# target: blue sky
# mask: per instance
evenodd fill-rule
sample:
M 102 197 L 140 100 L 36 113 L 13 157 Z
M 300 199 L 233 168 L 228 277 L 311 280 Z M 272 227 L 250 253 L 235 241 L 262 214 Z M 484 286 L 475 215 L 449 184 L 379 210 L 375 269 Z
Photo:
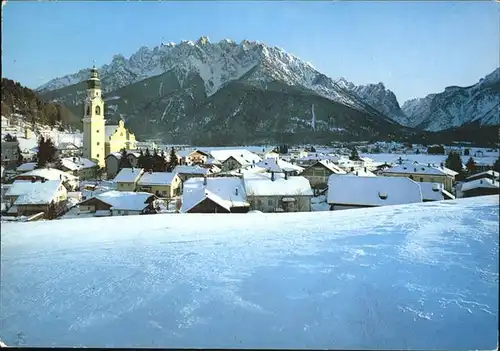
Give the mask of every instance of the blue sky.
M 101 1 L 85 2 L 67 1 L 39 2 L 9 1 L 3 9 L 2 46 L 2 76 L 17 80 L 28 87 L 35 88 L 53 78 L 71 73 L 92 65 L 93 61 L 99 66 L 110 62 L 114 54 L 121 53 L 127 58 L 142 46 L 154 47 L 162 42 L 179 42 L 186 39 L 195 41 L 201 36 L 208 36 L 213 43 L 228 37 L 238 42 L 244 39 L 261 41 L 272 46 L 278 46 L 312 64 L 320 71 L 333 78 L 344 77 L 356 84 L 383 83 L 396 94 L 401 105 L 407 99 L 441 91 L 448 85 L 466 86 L 473 84 L 499 66 L 500 39 L 499 4 L 492 2 L 353 2 L 345 1 L 323 2 L 288 2 L 284 1 L 264 2 L 223 1 L 219 2 L 149 2 Z

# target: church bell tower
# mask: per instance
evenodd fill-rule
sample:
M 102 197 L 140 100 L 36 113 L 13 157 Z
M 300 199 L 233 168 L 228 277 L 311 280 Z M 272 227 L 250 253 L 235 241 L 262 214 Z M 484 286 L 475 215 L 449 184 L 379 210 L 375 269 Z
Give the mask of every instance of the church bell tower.
M 94 66 L 91 70 L 90 78 L 87 81 L 87 94 L 84 103 L 83 134 L 84 134 L 83 149 L 83 156 L 96 162 L 101 167 L 105 167 L 105 130 L 104 107 L 104 102 L 102 98 L 102 93 L 98 71 Z

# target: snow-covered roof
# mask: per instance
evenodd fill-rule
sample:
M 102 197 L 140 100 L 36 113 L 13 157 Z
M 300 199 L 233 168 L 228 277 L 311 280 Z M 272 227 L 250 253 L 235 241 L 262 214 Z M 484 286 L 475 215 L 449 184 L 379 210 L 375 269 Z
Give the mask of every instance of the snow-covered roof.
M 331 204 L 346 205 L 374 206 L 395 205 L 422 202 L 422 194 L 419 184 L 408 178 L 402 177 L 368 177 L 349 175 L 331 175 L 328 180 L 328 189 L 327 202 Z
M 58 144 L 57 149 L 62 150 L 78 150 L 80 149 L 78 146 L 71 142 L 62 142 Z
M 177 174 L 178 173 L 170 172 L 145 172 L 141 177 L 137 183 L 139 184 L 137 185 L 170 185 Z
M 375 177 L 376 175 L 370 171 L 366 169 L 362 168 L 357 170 L 349 172 L 348 174 L 351 175 L 359 176 L 370 177 Z
M 486 177 L 490 176 L 494 178 L 495 179 L 499 179 L 500 177 L 500 173 L 496 171 L 492 170 L 488 170 L 488 171 L 477 173 L 472 175 L 465 179 L 467 180 L 465 181 L 470 180 L 479 179 L 483 177 L 483 176 Z
M 247 196 L 297 196 L 301 195 L 308 196 L 312 196 L 313 194 L 309 181 L 305 177 L 299 176 L 288 176 L 288 179 L 285 179 L 284 174 L 278 173 L 274 173 L 274 181 L 271 180 L 273 173 L 244 173 L 243 178 Z
M 18 196 L 14 203 L 16 205 L 24 205 L 31 204 L 35 205 L 42 204 L 48 204 L 53 200 L 55 195 L 62 184 L 62 180 L 50 180 L 43 182 L 39 181 L 35 182 L 26 181 L 22 182 L 15 181 L 5 195 Z
M 137 181 L 140 176 L 145 172 L 142 168 L 122 168 L 119 173 L 118 173 L 114 179 L 114 182 L 118 182 L 133 183 Z
M 174 168 L 173 173 L 182 174 L 195 174 L 206 175 L 209 171 L 210 170 L 197 166 L 196 166 L 179 165 Z
M 229 211 L 231 207 L 242 207 L 249 206 L 246 200 L 245 188 L 241 179 L 237 177 L 221 177 L 219 178 L 206 178 L 206 187 L 203 183 L 205 178 L 192 178 L 186 181 L 183 186 L 182 205 L 181 211 L 186 212 L 202 201 L 207 197 Z
M 212 158 L 208 158 L 205 162 L 205 164 L 210 165 L 221 165 L 221 162 L 217 160 Z
M 36 162 L 26 162 L 28 163 L 24 163 L 18 166 L 16 169 L 17 172 L 24 172 L 31 171 L 35 169 L 37 164 Z
M 241 163 L 240 160 L 244 160 L 248 164 L 252 164 L 253 162 L 257 163 L 262 159 L 257 155 L 245 149 L 223 149 L 221 150 L 210 150 L 210 154 L 213 158 L 218 160 L 222 162 L 232 156 Z
M 65 167 L 72 171 L 97 167 L 96 163 L 86 158 L 80 157 L 67 157 L 61 159 L 61 164 Z
M 331 161 L 324 159 L 320 160 L 315 164 L 319 164 L 318 163 L 322 165 L 328 169 L 332 172 L 336 174 L 346 174 L 346 172 L 342 169 L 336 165 Z
M 70 181 L 74 181 L 78 180 L 78 178 L 66 172 L 53 168 L 42 168 L 38 169 L 35 169 L 31 171 L 20 174 L 19 176 L 28 176 L 39 177 L 44 178 L 48 180 L 57 180 Z
M 304 170 L 305 169 L 301 167 L 290 163 L 281 159 L 269 158 L 266 159 L 261 161 L 255 164 L 257 167 L 260 167 L 267 171 L 282 172 L 300 172 Z
M 424 165 L 425 164 L 411 163 L 402 163 L 404 164 L 394 166 L 385 170 L 384 169 L 384 173 L 391 173 L 412 174 L 416 174 L 437 175 L 447 175 L 454 176 L 459 173 L 445 167 Z
M 462 192 L 467 191 L 478 188 L 485 188 L 498 189 L 499 187 L 499 182 L 498 180 L 494 180 L 487 178 L 481 178 L 483 179 L 478 179 L 463 183 L 461 189 Z
M 419 185 L 421 189 L 422 197 L 423 200 L 434 201 L 440 201 L 445 199 L 443 191 L 444 189 L 443 185 L 441 183 L 421 182 L 417 182 Z
M 118 159 L 119 161 L 121 158 L 121 152 L 114 152 L 109 154 L 105 157 L 107 158 L 112 156 Z
M 145 192 L 135 192 L 121 191 L 111 190 L 94 196 L 94 197 L 110 205 L 112 210 L 124 210 L 141 211 L 147 206 L 146 202 L 150 197 L 155 195 Z
M 498 195 L 436 203 L 425 203 L 348 211 L 277 214 L 192 214 L 106 217 L 20 223 L 1 223 L 2 317 L 16 316 L 0 324 L 0 336 L 7 345 L 15 345 L 24 334 L 29 345 L 59 347 L 67 345 L 153 348 L 159 345 L 249 349 L 266 348 L 325 349 L 334 344 L 337 349 L 369 349 L 381 344 L 386 349 L 496 349 L 498 308 L 498 227 L 499 205 Z M 467 325 L 485 326 L 481 328 L 459 328 Z

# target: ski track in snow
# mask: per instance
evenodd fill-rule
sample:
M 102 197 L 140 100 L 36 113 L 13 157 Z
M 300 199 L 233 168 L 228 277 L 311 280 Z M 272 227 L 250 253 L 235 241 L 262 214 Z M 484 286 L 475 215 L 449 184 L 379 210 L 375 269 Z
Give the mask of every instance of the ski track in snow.
M 8 345 L 51 346 L 83 345 L 96 347 L 111 346 L 163 347 L 386 348 L 494 349 L 496 343 L 498 299 L 498 198 L 494 196 L 463 200 L 322 213 L 233 215 L 160 215 L 141 217 L 70 219 L 62 221 L 2 224 L 1 243 L 1 294 L 0 337 Z

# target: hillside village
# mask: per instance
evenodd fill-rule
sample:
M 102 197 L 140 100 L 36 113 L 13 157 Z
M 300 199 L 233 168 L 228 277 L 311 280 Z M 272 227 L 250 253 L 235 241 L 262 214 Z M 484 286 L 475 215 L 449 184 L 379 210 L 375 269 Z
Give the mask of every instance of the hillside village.
M 222 213 L 327 211 L 414 203 L 495 194 L 499 193 L 499 168 L 498 149 L 475 148 L 459 143 L 451 146 L 433 145 L 429 146 L 391 142 L 361 143 L 352 144 L 340 143 L 333 147 L 308 146 L 300 147 L 279 146 L 219 147 L 208 148 L 183 145 L 162 145 L 154 141 L 138 142 L 122 120 L 116 125 L 106 124 L 99 75 L 94 67 L 87 83 L 87 96 L 84 103 L 83 133 L 62 132 L 58 129 L 25 122 L 20 115 L 2 116 L 2 220 L 29 220 L 166 213 Z

